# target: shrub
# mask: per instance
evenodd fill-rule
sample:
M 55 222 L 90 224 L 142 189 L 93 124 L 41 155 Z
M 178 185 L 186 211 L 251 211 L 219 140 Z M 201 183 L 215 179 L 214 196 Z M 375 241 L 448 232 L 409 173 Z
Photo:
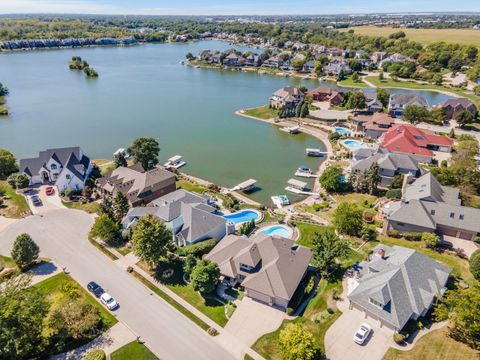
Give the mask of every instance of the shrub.
M 400 199 L 402 194 L 402 193 L 401 189 L 391 189 L 386 192 L 385 197 L 389 199 Z
M 392 230 L 388 230 L 387 234 L 389 237 L 396 238 L 400 238 L 401 236 L 399 231 L 398 230 L 390 229 Z
M 420 241 L 422 238 L 422 233 L 410 232 L 406 232 L 403 234 L 405 239 L 411 241 Z
M 214 328 L 210 327 L 207 331 L 207 332 L 210 336 L 214 336 L 213 337 L 218 335 L 220 333 Z
M 362 234 L 361 236 L 364 241 L 376 241 L 377 237 L 377 232 L 375 227 L 373 226 L 365 226 L 365 227 L 362 232 Z
M 402 345 L 405 339 L 404 335 L 403 335 L 399 333 L 394 333 L 393 338 L 394 342 L 400 345 Z
M 189 245 L 185 247 L 178 247 L 176 251 L 179 256 L 185 256 L 192 255 L 198 258 L 199 258 L 206 254 L 210 252 L 211 249 L 213 249 L 217 243 L 217 241 L 213 239 L 209 239 L 198 243 Z
M 429 248 L 433 248 L 431 249 L 438 247 L 441 241 L 438 235 L 434 233 L 431 233 L 425 232 L 421 234 L 421 240 L 426 243 L 424 244 Z
M 103 350 L 97 349 L 98 350 L 93 350 L 86 354 L 86 355 L 84 358 L 84 360 L 105 360 L 106 358 L 105 352 Z
M 480 249 L 474 252 L 471 256 L 469 261 L 469 265 L 470 271 L 474 277 L 476 279 L 480 281 Z

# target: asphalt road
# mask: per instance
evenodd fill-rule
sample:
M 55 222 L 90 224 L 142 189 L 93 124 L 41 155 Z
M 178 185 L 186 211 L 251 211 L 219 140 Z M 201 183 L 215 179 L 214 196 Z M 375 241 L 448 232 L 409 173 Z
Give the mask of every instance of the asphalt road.
M 0 232 L 0 253 L 8 255 L 16 236 L 22 233 L 29 233 L 41 249 L 41 256 L 53 259 L 61 266 L 65 266 L 72 277 L 84 287 L 91 279 L 97 282 L 119 302 L 120 308 L 114 312 L 115 316 L 143 340 L 156 355 L 162 359 L 226 360 L 235 358 L 231 354 L 204 331 L 156 296 L 123 269 L 90 244 L 86 237 L 93 222 L 92 217 L 87 213 L 75 210 L 60 209 L 44 212 L 41 216 L 36 215 L 23 219 L 10 225 Z

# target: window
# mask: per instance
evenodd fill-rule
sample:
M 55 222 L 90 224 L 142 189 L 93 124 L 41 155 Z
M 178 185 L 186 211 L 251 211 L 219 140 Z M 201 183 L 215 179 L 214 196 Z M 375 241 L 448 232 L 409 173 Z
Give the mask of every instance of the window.
M 57 165 L 55 164 L 51 164 L 51 170 L 56 170 L 57 169 Z
M 460 214 L 459 217 L 460 220 L 463 220 L 464 219 L 464 215 L 462 214 Z
M 455 214 L 456 213 L 452 212 L 450 214 L 450 218 L 454 218 Z
M 381 303 L 375 300 L 376 299 L 369 298 L 369 302 L 374 305 L 380 308 L 383 308 L 384 305 Z
M 66 179 L 70 180 L 69 179 L 71 178 L 70 174 L 66 174 Z
M 433 209 L 430 211 L 431 215 L 435 215 L 435 209 Z

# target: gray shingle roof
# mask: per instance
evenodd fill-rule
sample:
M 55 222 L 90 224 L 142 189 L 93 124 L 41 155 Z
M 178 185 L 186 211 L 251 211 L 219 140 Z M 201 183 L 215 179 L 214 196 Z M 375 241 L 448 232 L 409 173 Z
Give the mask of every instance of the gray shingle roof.
M 409 170 L 413 172 L 417 172 L 420 168 L 417 160 L 410 156 L 406 154 L 392 153 L 387 153 L 379 152 L 364 159 L 359 160 L 352 164 L 352 171 L 360 171 L 362 172 L 370 168 L 373 163 L 377 162 L 377 163 L 381 169 L 386 169 L 396 171 L 399 169 Z
M 420 315 L 430 307 L 435 295 L 441 294 L 449 276 L 451 269 L 414 250 L 398 246 L 389 247 L 381 244 L 376 247 L 371 261 L 362 263 L 358 285 L 348 296 L 350 301 L 360 306 L 384 321 L 395 326 L 398 330 L 403 328 L 412 315 Z M 383 257 L 377 254 L 380 249 L 386 253 Z M 369 299 L 379 302 L 381 306 L 374 305 Z

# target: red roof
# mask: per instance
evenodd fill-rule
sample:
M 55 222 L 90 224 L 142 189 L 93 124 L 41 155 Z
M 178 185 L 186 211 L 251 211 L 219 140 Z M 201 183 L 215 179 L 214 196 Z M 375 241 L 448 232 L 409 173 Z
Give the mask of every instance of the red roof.
M 449 139 L 449 138 L 421 130 L 412 125 L 396 125 L 392 127 L 384 134 L 382 143 L 379 145 L 393 152 L 397 152 L 427 156 L 432 156 L 433 154 L 431 150 L 426 148 L 429 146 L 444 146 L 453 147 L 453 140 Z

